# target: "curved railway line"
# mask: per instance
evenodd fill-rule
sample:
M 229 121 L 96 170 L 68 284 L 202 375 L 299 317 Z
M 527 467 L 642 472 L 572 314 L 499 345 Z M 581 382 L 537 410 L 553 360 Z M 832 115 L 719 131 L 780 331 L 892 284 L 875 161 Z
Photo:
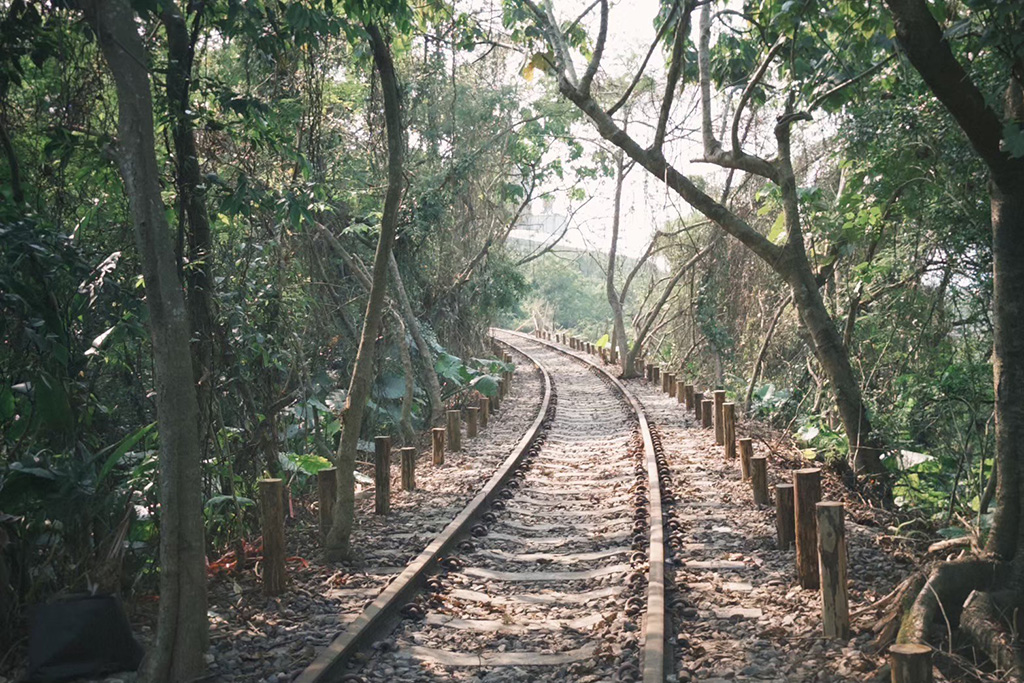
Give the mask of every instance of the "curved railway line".
M 641 405 L 618 380 L 588 357 L 519 333 L 494 331 L 495 340 L 524 354 L 542 371 L 544 395 L 536 419 L 511 454 L 469 504 L 296 680 L 306 683 L 333 681 L 489 681 L 586 680 L 664 681 L 667 664 L 665 594 L 665 519 L 662 508 L 669 473 Z

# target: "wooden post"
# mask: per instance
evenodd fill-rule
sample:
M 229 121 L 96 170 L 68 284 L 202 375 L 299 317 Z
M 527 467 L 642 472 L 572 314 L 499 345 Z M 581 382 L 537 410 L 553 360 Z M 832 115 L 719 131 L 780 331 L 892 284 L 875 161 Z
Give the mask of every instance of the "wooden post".
M 264 479 L 259 481 L 263 546 L 263 585 L 264 593 L 269 596 L 280 595 L 285 589 L 286 583 L 284 526 L 283 483 L 282 479 Z
M 758 505 L 765 505 L 770 504 L 767 475 L 767 458 L 764 456 L 755 456 L 750 460 L 751 474 L 751 483 L 754 503 Z
M 325 540 L 332 524 L 333 516 L 333 509 L 337 495 L 337 468 L 330 467 L 317 472 L 317 481 L 319 504 L 319 528 L 321 540 Z
M 793 545 L 795 538 L 794 495 L 794 488 L 792 484 L 777 484 L 775 488 L 776 492 L 776 522 L 778 546 L 780 550 L 787 550 Z
M 479 401 L 479 425 L 481 429 L 488 425 L 489 417 L 491 411 L 490 400 L 486 397 L 481 397 Z
M 387 514 L 390 509 L 390 465 L 391 443 L 390 436 L 376 436 L 375 441 L 375 514 Z
M 702 419 L 703 409 L 703 404 L 704 396 L 702 392 L 695 392 L 694 397 L 694 407 L 695 419 L 699 421 Z
M 739 445 L 741 472 L 742 480 L 749 481 L 750 477 L 750 460 L 753 456 L 752 438 L 740 438 Z
M 667 386 L 668 372 L 663 372 L 665 373 L 661 373 L 660 380 L 661 385 L 661 389 L 663 393 L 667 392 Z
M 702 423 L 704 428 L 711 428 L 713 424 L 712 417 L 714 408 L 713 405 L 713 400 L 709 399 L 703 399 L 703 406 Z
M 817 553 L 817 530 L 815 506 L 821 499 L 820 470 L 816 468 L 806 468 L 793 471 L 795 507 L 796 560 L 799 582 L 803 588 L 816 589 L 819 585 L 819 571 Z
M 494 396 L 490 397 L 491 410 L 492 414 L 498 412 L 500 409 L 501 399 L 503 395 L 503 390 L 502 386 L 504 381 L 502 378 L 497 380 L 498 388 Z
M 415 477 L 415 471 L 417 455 L 417 449 L 414 447 L 405 447 L 400 449 L 401 463 L 401 479 L 402 489 L 406 491 L 412 491 L 416 490 Z
M 667 376 L 667 392 L 670 397 L 675 397 L 676 391 L 676 373 L 669 373 Z
M 659 366 L 655 366 L 652 368 L 653 378 L 653 382 L 659 382 L 660 378 L 661 370 Z
M 726 459 L 731 460 L 736 457 L 735 413 L 735 404 L 731 402 L 723 403 L 724 442 L 724 452 Z
M 827 501 L 816 504 L 822 609 L 823 634 L 827 638 L 848 640 L 850 636 L 849 614 L 847 590 L 847 557 L 844 524 L 844 505 L 840 502 Z
M 717 445 L 724 445 L 725 441 L 724 435 L 723 414 L 723 407 L 725 400 L 725 390 L 714 390 L 714 415 L 716 442 Z
M 932 648 L 925 644 L 913 643 L 893 644 L 889 649 L 891 670 L 891 683 L 932 683 L 933 679 L 932 656 Z
M 431 430 L 432 440 L 432 462 L 436 467 L 444 464 L 445 429 L 442 427 L 436 427 Z
M 677 376 L 676 381 L 676 392 L 677 403 L 685 408 L 686 398 L 686 394 L 684 381 Z
M 691 384 L 685 384 L 684 388 L 685 410 L 693 410 L 694 392 L 694 386 Z
M 479 407 L 467 407 L 467 425 L 466 432 L 467 438 L 476 438 L 478 431 L 478 421 Z
M 456 452 L 461 451 L 461 412 L 458 410 L 448 410 L 446 414 L 447 416 L 447 436 L 449 452 Z

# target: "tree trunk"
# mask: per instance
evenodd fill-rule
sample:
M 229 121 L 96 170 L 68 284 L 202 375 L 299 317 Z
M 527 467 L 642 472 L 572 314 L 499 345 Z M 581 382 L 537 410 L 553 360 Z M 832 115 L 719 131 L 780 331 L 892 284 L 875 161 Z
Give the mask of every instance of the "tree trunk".
M 994 355 L 996 457 L 998 472 L 995 517 L 987 548 L 1004 559 L 1015 559 L 1015 578 L 1024 585 L 1024 501 L 1024 478 L 1020 469 L 1024 458 L 1024 295 L 1024 168 L 1015 177 L 993 178 L 991 184 L 991 200 L 993 236 L 994 314 Z
M 627 379 L 634 376 L 634 360 L 629 351 L 629 345 L 625 330 L 622 304 L 615 286 L 615 280 L 617 256 L 617 244 L 620 225 L 622 192 L 624 177 L 624 155 L 620 150 L 616 155 L 616 180 L 610 242 L 606 278 L 606 295 L 613 314 L 613 323 L 614 324 L 612 350 L 618 345 L 622 376 Z
M 406 337 L 406 329 L 400 316 L 394 313 L 393 317 L 395 324 L 396 340 L 403 369 L 405 384 L 401 410 L 400 428 L 404 445 L 415 445 L 416 434 L 412 424 L 412 409 L 415 388 L 413 363 L 408 341 Z
M 119 102 L 118 143 L 119 164 L 129 199 L 143 271 L 153 347 L 160 446 L 160 598 L 156 639 L 145 666 L 148 680 L 155 683 L 193 680 L 202 674 L 208 635 L 200 449 L 197 427 L 197 405 L 189 343 L 189 327 L 181 285 L 176 268 L 173 245 L 163 205 L 155 149 L 152 101 L 147 58 L 131 7 L 126 0 L 83 0 L 81 4 L 113 76 Z
M 187 236 L 187 267 L 183 271 L 186 288 L 186 303 L 192 335 L 192 357 L 199 412 L 200 445 L 204 452 L 210 436 L 209 431 L 212 415 L 213 387 L 216 374 L 211 274 L 212 234 L 206 205 L 201 172 L 190 110 L 190 96 L 194 50 L 185 21 L 175 5 L 163 10 L 161 17 L 167 34 L 168 64 L 166 78 L 167 102 L 175 153 L 175 166 L 177 179 L 179 227 Z
M 338 560 L 350 557 L 350 537 L 354 521 L 355 469 L 356 453 L 366 404 L 369 397 L 373 376 L 374 348 L 383 315 L 389 262 L 396 231 L 403 190 L 403 147 L 398 83 L 389 47 L 374 23 L 366 26 L 382 89 L 388 149 L 388 181 L 378 242 L 374 260 L 370 293 L 359 346 L 342 417 L 343 431 L 336 457 L 338 472 L 338 496 L 334 511 L 334 519 L 326 544 L 327 559 Z
M 443 417 L 445 407 L 441 395 L 441 390 L 435 367 L 434 357 L 424 339 L 420 325 L 413 309 L 396 260 L 391 253 L 389 260 L 389 265 L 393 283 L 407 328 L 416 346 L 419 355 L 431 409 L 430 425 L 438 425 Z

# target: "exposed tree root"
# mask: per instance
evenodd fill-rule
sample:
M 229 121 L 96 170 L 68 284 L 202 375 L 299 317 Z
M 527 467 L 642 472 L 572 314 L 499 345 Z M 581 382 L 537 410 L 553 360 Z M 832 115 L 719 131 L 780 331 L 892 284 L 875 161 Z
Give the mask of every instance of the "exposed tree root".
M 1021 622 L 1020 613 L 1021 606 L 1015 591 L 984 592 L 975 590 L 971 592 L 964 604 L 960 622 L 961 633 L 967 637 L 978 649 L 985 653 L 997 668 L 1008 675 L 1012 679 L 1024 670 L 1024 655 L 1017 636 Z
M 927 642 L 929 633 L 933 624 L 940 623 L 949 631 L 958 627 L 964 603 L 971 592 L 976 590 L 985 591 L 990 590 L 1004 583 L 1009 577 L 1009 568 L 1007 564 L 985 559 L 972 558 L 936 564 L 902 621 L 897 638 L 899 643 Z

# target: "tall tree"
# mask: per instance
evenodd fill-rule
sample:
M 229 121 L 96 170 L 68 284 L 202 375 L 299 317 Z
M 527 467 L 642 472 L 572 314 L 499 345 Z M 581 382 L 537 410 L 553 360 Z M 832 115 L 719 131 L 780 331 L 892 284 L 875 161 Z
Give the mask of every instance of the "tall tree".
M 802 322 L 809 333 L 817 359 L 829 378 L 848 441 L 852 464 L 857 472 L 883 473 L 881 438 L 873 429 L 858 380 L 841 336 L 821 296 L 819 278 L 808 257 L 791 148 L 792 127 L 798 122 L 811 120 L 810 112 L 820 105 L 821 97 L 809 103 L 806 110 L 796 109 L 796 88 L 791 88 L 774 129 L 777 154 L 773 161 L 742 150 L 738 124 L 748 101 L 760 86 L 773 62 L 790 40 L 782 33 L 767 48 L 758 66 L 747 75 L 747 84 L 733 115 L 731 143 L 727 149 L 716 138 L 711 128 L 711 97 L 703 97 L 704 161 L 726 169 L 742 171 L 770 182 L 777 188 L 782 200 L 783 231 L 781 245 L 769 239 L 738 214 L 707 194 L 689 177 L 667 160 L 664 149 L 674 102 L 681 88 L 692 13 L 699 3 L 694 0 L 677 1 L 666 19 L 671 23 L 670 54 L 664 90 L 651 143 L 646 147 L 614 121 L 613 114 L 628 100 L 633 86 L 610 108 L 600 104 L 592 93 L 593 82 L 598 73 L 608 33 L 609 1 L 601 0 L 590 7 L 600 6 L 600 26 L 589 61 L 582 76 L 577 75 L 572 49 L 580 41 L 577 35 L 564 32 L 550 4 L 519 0 L 516 4 L 520 19 L 531 19 L 548 45 L 550 66 L 560 92 L 589 118 L 599 134 L 669 187 L 692 206 L 770 266 L 791 290 Z M 705 64 L 701 64 L 701 87 L 705 90 Z M 643 76 L 644 64 L 633 79 L 634 84 Z M 702 62 L 706 61 L 706 49 L 700 49 Z M 710 12 L 710 3 L 703 3 L 704 13 Z
M 925 0 L 885 0 L 895 21 L 896 34 L 901 48 L 933 94 L 947 109 L 988 169 L 991 214 L 994 291 L 994 342 L 993 363 L 995 396 L 996 450 L 998 477 L 994 523 L 986 547 L 998 559 L 1010 562 L 1017 606 L 1024 597 L 1024 389 L 1024 145 L 1024 45 L 1010 32 L 1024 20 L 1021 7 L 1003 3 L 980 3 L 976 10 L 986 12 L 993 39 L 1001 44 L 988 46 L 994 54 L 1006 56 L 998 68 L 1006 82 L 1001 115 L 979 86 L 977 74 L 972 76 L 956 57 L 947 38 Z M 991 571 L 961 573 L 967 580 L 957 582 L 954 594 L 963 594 L 964 588 L 990 589 Z M 911 639 L 921 638 L 927 625 L 926 618 L 904 633 Z M 918 604 L 934 604 L 932 596 L 922 594 Z M 1020 649 L 1015 653 L 1017 669 L 1024 670 Z
M 359 345 L 342 416 L 343 430 L 336 457 L 338 472 L 338 494 L 332 526 L 325 545 L 329 559 L 344 559 L 350 555 L 350 538 L 354 522 L 355 466 L 357 448 L 362 426 L 364 412 L 373 381 L 374 350 L 384 311 L 389 266 L 397 227 L 404 186 L 403 167 L 404 149 L 399 88 L 391 51 L 377 23 L 369 22 L 366 27 L 376 69 L 380 78 L 388 149 L 388 183 L 373 266 L 370 291 Z
M 201 676 L 208 636 L 201 464 L 197 417 L 198 412 L 189 342 L 189 322 L 161 191 L 156 155 L 151 87 L 146 55 L 133 11 L 126 0 L 81 0 L 81 4 L 113 77 L 118 97 L 118 160 L 133 218 L 137 247 L 141 258 L 153 350 L 160 445 L 160 600 L 157 636 L 146 664 L 147 679 L 154 683 L 188 681 Z

